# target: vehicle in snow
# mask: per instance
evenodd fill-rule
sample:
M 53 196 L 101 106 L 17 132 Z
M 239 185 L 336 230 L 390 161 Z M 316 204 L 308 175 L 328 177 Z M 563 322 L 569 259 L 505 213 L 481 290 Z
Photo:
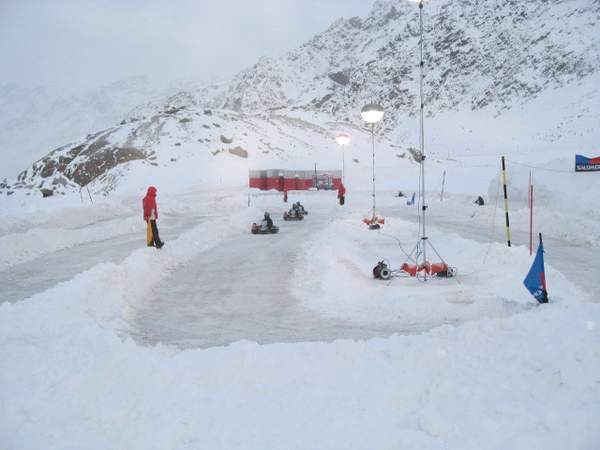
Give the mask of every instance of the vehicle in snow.
M 273 234 L 278 232 L 280 230 L 274 224 L 269 212 L 265 211 L 262 222 L 259 225 L 255 223 L 252 224 L 251 231 L 254 234 Z
M 259 225 L 255 223 L 253 223 L 251 229 L 251 233 L 254 234 L 274 234 L 278 233 L 279 229 L 278 227 L 274 225 L 270 228 L 264 228 Z
M 387 261 L 379 261 L 373 269 L 373 277 L 377 279 L 388 280 L 394 277 L 419 277 L 421 272 L 425 273 L 431 278 L 451 278 L 456 276 L 457 271 L 455 267 L 449 267 L 445 262 L 433 263 L 426 262 L 420 265 L 404 263 L 399 269 L 392 269 Z
M 283 219 L 286 221 L 299 221 L 304 219 L 304 215 L 295 211 L 291 210 L 290 211 L 286 211 L 283 215 Z

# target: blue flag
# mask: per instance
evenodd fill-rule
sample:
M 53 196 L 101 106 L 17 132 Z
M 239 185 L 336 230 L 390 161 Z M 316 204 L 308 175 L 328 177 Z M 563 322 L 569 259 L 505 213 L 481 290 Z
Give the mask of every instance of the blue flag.
M 414 192 L 411 199 L 407 201 L 407 205 L 409 206 L 414 205 L 415 201 L 415 194 Z
M 541 240 L 541 234 L 540 236 L 540 243 L 538 247 L 536 255 L 530 270 L 524 281 L 524 285 L 533 296 L 539 303 L 548 303 L 548 297 L 545 277 L 544 258 L 543 254 L 544 254 L 543 244 Z

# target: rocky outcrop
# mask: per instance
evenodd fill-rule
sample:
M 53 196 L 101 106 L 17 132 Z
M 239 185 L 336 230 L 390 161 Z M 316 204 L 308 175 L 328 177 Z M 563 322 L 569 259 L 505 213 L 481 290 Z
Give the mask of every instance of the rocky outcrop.
M 242 158 L 248 158 L 248 151 L 243 148 L 239 146 L 237 146 L 232 149 L 230 149 L 228 150 L 230 154 L 232 154 Z
M 119 165 L 130 161 L 147 159 L 150 155 L 147 151 L 130 146 L 120 146 L 113 143 L 111 136 L 118 131 L 119 126 L 111 129 L 88 136 L 85 141 L 76 145 L 68 145 L 56 149 L 40 160 L 35 162 L 30 168 L 20 173 L 17 180 L 11 187 L 15 189 L 30 188 L 37 188 L 47 192 L 47 190 L 61 192 L 71 189 L 77 189 L 87 185 L 94 180 Z

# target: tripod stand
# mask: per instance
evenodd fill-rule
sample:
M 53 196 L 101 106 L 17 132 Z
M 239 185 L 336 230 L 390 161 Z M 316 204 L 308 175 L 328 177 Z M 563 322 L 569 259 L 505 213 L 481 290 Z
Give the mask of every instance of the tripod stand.
M 417 242 L 403 265 L 404 268 L 409 260 L 413 262 L 415 266 L 414 276 L 423 271 L 423 280 L 427 281 L 429 275 L 433 273 L 431 266 L 427 258 L 427 251 L 428 247 L 432 250 L 442 263 L 447 267 L 446 263 L 429 239 L 426 230 L 426 212 L 428 207 L 426 203 L 425 180 L 425 163 L 426 159 L 424 141 L 424 103 L 423 88 L 424 72 L 423 49 L 423 0 L 419 0 L 419 6 L 420 54 L 420 117 L 419 140 L 420 153 L 419 157 L 420 161 L 419 203 L 419 234 Z

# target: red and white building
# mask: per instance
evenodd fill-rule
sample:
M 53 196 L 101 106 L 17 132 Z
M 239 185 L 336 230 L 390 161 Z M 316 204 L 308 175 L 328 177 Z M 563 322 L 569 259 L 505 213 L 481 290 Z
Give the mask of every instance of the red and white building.
M 249 170 L 249 187 L 264 190 L 276 190 L 281 192 L 292 190 L 307 190 L 312 188 L 330 190 L 337 190 L 342 180 L 342 172 L 338 170 L 333 170 L 329 171 L 323 170 L 293 170 L 272 169 L 268 170 Z

